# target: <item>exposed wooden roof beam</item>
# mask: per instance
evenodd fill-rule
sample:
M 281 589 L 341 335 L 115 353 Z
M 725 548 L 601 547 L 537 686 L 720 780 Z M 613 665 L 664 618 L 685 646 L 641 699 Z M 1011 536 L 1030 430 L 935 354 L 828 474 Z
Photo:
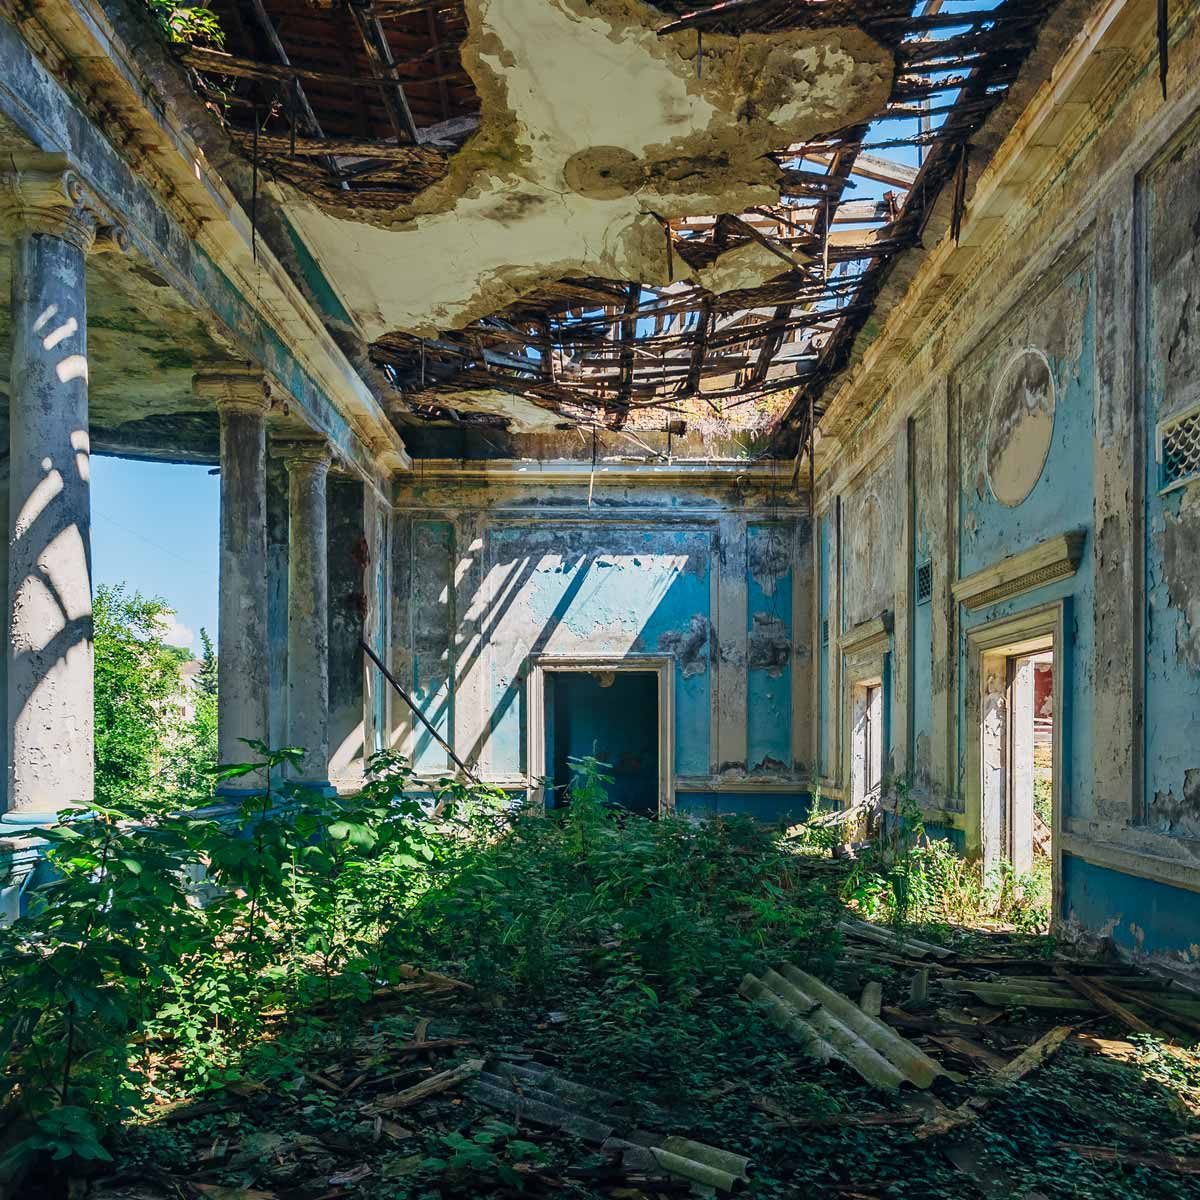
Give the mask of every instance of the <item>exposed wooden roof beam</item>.
M 869 179 L 902 187 L 906 189 L 911 187 L 917 176 L 917 168 L 907 166 L 879 156 L 859 153 L 856 158 L 851 173 Z M 830 163 L 834 157 L 833 153 L 810 153 L 805 156 L 824 164 Z

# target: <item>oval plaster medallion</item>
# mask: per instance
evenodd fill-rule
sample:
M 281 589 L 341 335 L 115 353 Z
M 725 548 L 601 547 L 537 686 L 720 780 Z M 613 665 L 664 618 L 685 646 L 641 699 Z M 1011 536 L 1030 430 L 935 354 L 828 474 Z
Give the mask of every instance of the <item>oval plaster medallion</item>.
M 1044 353 L 1032 346 L 1015 351 L 1004 366 L 992 400 L 986 434 L 986 462 L 988 482 L 995 498 L 1006 506 L 1015 507 L 1026 499 L 1042 474 L 1052 440 L 1055 409 L 1055 386 L 1052 368 Z

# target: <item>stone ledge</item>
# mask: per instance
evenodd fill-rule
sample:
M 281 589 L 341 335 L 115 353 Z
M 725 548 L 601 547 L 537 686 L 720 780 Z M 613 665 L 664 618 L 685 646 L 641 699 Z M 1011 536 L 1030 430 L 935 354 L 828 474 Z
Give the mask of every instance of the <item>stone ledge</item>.
M 1079 529 L 1052 537 L 1025 551 L 1012 555 L 955 582 L 952 586 L 953 599 L 973 611 L 1073 575 L 1080 563 L 1087 530 Z
M 892 613 L 884 613 L 877 617 L 860 623 L 841 635 L 838 641 L 838 645 L 843 654 L 859 654 L 885 647 L 892 634 L 893 622 Z
M 1063 831 L 1059 838 L 1061 851 L 1095 866 L 1194 892 L 1200 892 L 1200 862 L 1194 864 L 1178 859 L 1152 854 L 1108 841 L 1093 840 Z

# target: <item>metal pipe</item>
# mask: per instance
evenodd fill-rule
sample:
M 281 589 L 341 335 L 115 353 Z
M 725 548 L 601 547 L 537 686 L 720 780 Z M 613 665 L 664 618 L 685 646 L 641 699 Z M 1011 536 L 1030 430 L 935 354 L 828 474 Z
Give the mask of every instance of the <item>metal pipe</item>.
M 426 717 L 407 692 L 399 683 L 364 639 L 360 639 L 360 647 L 432 736 L 447 753 L 450 758 L 471 781 L 481 786 L 482 782 L 478 777 L 456 754 L 452 748 Z

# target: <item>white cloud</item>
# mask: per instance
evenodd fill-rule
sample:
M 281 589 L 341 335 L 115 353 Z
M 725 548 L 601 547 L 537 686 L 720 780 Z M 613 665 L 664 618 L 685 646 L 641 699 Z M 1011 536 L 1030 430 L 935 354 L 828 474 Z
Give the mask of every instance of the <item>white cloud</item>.
M 179 622 L 173 613 L 164 615 L 160 622 L 161 637 L 163 642 L 168 645 L 181 648 L 189 648 L 194 645 L 196 636 L 193 630 Z

